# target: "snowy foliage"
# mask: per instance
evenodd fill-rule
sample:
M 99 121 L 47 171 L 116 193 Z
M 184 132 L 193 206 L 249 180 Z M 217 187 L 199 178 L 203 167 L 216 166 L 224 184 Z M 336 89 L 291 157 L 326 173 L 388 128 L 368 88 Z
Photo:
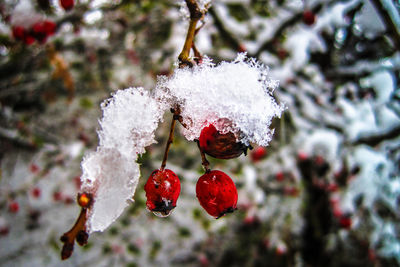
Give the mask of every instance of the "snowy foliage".
M 222 133 L 232 132 L 236 135 L 238 140 L 247 145 L 251 142 L 263 146 L 267 146 L 273 133 L 269 127 L 273 118 L 280 115 L 284 109 L 283 104 L 277 104 L 272 96 L 274 89 L 278 86 L 278 82 L 267 77 L 268 69 L 251 58 L 246 58 L 245 54 L 240 54 L 233 62 L 223 62 L 216 66 L 207 57 L 202 64 L 193 68 L 176 69 L 173 75 L 169 78 L 160 78 L 157 85 L 156 94 L 162 101 L 169 102 L 172 107 L 178 105 L 181 109 L 181 115 L 187 127 L 182 129 L 184 136 L 191 141 L 198 138 L 202 129 L 211 123 Z

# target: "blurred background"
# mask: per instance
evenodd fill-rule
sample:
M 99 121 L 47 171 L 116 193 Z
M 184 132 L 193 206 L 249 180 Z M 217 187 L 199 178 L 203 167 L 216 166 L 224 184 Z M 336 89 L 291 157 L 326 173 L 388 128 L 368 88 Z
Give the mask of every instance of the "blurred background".
M 140 158 L 142 177 L 135 194 L 135 201 L 105 232 L 92 234 L 86 247 L 75 246 L 75 252 L 68 261 L 60 261 L 61 243 L 58 238 L 71 227 L 79 213 L 76 197 L 80 184 L 80 163 L 83 156 L 96 148 L 100 103 L 118 89 L 141 86 L 151 91 L 159 75 L 167 75 L 172 72 L 184 42 L 188 25 L 184 1 L 86 0 L 1 0 L 0 8 L 0 266 L 400 266 L 400 87 L 400 3 L 396 0 L 245 0 L 214 0 L 195 41 L 198 49 L 216 62 L 233 60 L 239 52 L 246 52 L 270 67 L 270 77 L 281 82 L 274 96 L 288 108 L 282 117 L 273 122 L 274 138 L 269 147 L 256 147 L 246 156 L 226 161 L 209 158 L 212 168 L 227 172 L 237 185 L 239 196 L 237 211 L 217 220 L 208 215 L 200 206 L 195 195 L 195 183 L 203 172 L 197 144 L 186 141 L 177 130 L 167 166 L 181 178 L 182 190 L 177 207 L 168 218 L 159 218 L 146 211 L 143 186 L 151 172 L 160 166 L 172 114 L 165 114 L 164 122 L 157 131 L 158 144 L 154 145 Z

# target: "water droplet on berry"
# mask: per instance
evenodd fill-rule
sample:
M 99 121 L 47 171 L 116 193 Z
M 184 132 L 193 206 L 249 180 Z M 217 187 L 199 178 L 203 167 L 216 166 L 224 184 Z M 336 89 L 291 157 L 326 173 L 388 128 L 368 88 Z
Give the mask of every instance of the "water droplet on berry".
M 163 212 L 159 211 L 153 211 L 152 213 L 158 217 L 164 218 L 169 216 L 171 214 L 172 210 L 168 210 L 170 211 L 161 211 Z

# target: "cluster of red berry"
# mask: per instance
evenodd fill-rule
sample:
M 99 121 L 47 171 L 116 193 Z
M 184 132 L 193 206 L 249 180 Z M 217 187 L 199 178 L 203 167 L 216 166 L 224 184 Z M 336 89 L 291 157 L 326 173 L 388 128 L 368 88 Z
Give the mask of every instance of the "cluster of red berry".
M 34 43 L 36 41 L 35 40 L 42 44 L 46 42 L 48 37 L 54 34 L 55 34 L 57 26 L 53 21 L 47 20 L 43 20 L 45 21 L 40 21 L 33 24 L 31 28 L 28 29 L 22 26 L 18 25 L 13 26 L 12 31 L 13 37 L 17 40 L 23 41 L 26 45 L 30 45 Z
M 303 13 L 302 18 L 303 21 L 306 25 L 310 26 L 314 24 L 316 20 L 316 15 L 312 12 L 314 11 L 309 10 L 305 10 Z
M 230 212 L 233 212 L 237 207 L 238 193 L 235 185 L 231 178 L 224 172 L 217 170 L 210 170 L 206 168 L 205 174 L 198 179 L 196 186 L 196 195 L 201 206 L 213 217 L 218 218 Z M 174 172 L 168 169 L 161 168 L 152 172 L 144 188 L 146 192 L 147 201 L 146 203 L 147 209 L 160 216 L 167 216 L 175 206 L 181 190 L 179 178 Z M 199 147 L 201 152 L 220 159 L 229 159 L 237 157 L 247 150 L 247 146 L 240 142 L 237 142 L 234 134 L 230 132 L 222 134 L 212 124 L 202 129 L 198 142 Z
M 74 6 L 74 0 L 61 0 L 59 1 L 62 8 L 67 11 L 71 10 Z

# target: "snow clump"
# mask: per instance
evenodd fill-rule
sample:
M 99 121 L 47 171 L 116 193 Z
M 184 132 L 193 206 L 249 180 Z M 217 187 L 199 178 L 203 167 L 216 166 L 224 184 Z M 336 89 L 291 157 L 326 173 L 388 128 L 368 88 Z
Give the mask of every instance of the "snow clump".
M 125 207 L 129 204 L 127 200 L 132 200 L 140 175 L 139 165 L 136 163 L 137 155 L 145 152 L 145 147 L 155 142 L 154 133 L 164 112 L 164 108 L 146 91 L 142 88 L 130 88 L 117 91 L 113 96 L 102 103 L 103 117 L 99 123 L 101 128 L 98 132 L 100 143 L 96 151 L 86 156 L 81 163 L 83 173 L 81 177 L 82 182 L 81 191 L 93 194 L 94 198 L 93 204 L 89 211 L 87 226 L 89 232 L 102 231 L 120 216 Z
M 284 109 L 283 104 L 277 104 L 273 96 L 273 91 L 278 87 L 278 81 L 268 78 L 268 69 L 253 58 L 247 58 L 245 53 L 240 53 L 233 62 L 222 62 L 217 66 L 209 58 L 204 58 L 202 64 L 189 68 L 176 69 L 173 75 L 169 78 L 165 77 L 159 78 L 156 88 L 156 96 L 162 101 L 169 103 L 171 107 L 180 106 L 183 123 L 187 125 L 183 130 L 183 134 L 190 142 L 199 138 L 202 129 L 212 123 L 221 133 L 233 132 L 239 141 L 247 145 L 255 143 L 261 146 L 267 146 L 272 137 L 273 131 L 269 127 L 274 117 L 280 117 Z

